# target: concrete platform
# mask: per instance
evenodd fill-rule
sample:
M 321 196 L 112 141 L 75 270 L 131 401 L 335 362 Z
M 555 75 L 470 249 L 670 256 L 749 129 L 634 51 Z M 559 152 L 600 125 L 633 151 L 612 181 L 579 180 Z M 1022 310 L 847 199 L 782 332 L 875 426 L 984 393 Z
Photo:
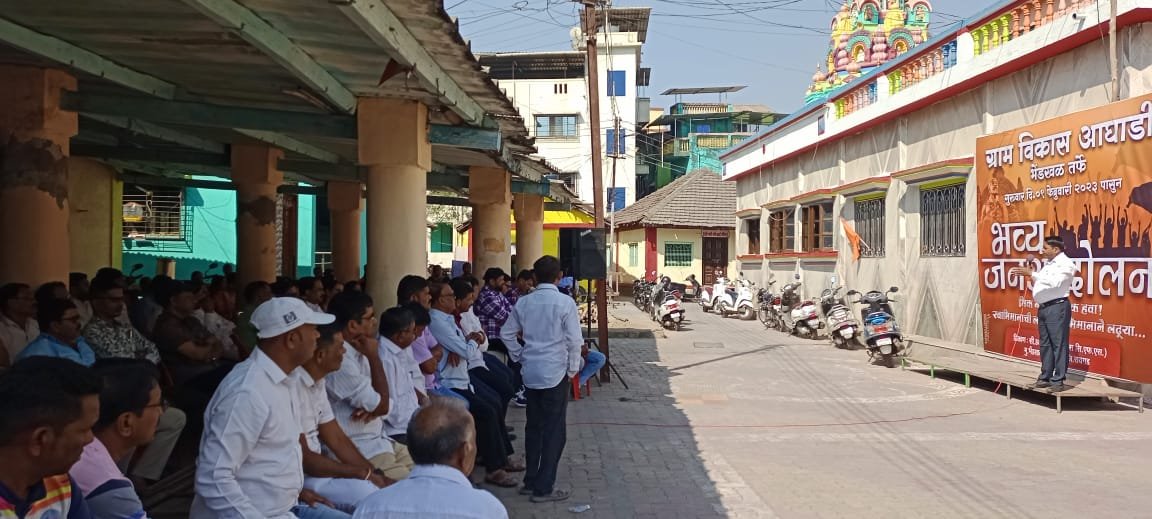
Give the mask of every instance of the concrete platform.
M 927 365 L 929 375 L 935 378 L 936 370 L 944 370 L 963 374 L 966 387 L 971 387 L 971 377 L 992 381 L 1004 386 L 1007 398 L 1012 398 L 1013 388 L 1055 396 L 1056 412 L 1063 412 L 1063 398 L 1100 398 L 1117 402 L 1121 399 L 1134 399 L 1139 412 L 1144 412 L 1142 392 L 1116 387 L 1116 384 L 1131 384 L 1131 382 L 1111 379 L 1077 372 L 1070 372 L 1066 384 L 1068 389 L 1054 393 L 1045 389 L 1029 388 L 1035 382 L 1038 367 L 1033 363 L 977 350 L 968 345 L 961 345 L 926 337 L 908 336 L 906 340 L 907 348 L 901 359 L 902 369 L 914 368 L 913 364 Z

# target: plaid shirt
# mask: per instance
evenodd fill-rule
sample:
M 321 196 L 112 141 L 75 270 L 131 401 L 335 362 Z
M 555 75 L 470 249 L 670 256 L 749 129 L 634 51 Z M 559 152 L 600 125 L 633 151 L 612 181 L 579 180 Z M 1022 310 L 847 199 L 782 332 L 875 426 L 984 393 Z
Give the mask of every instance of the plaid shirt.
M 486 286 L 481 292 L 473 306 L 473 312 L 479 319 L 484 327 L 485 334 L 491 338 L 500 338 L 500 330 L 511 314 L 513 306 L 503 294 Z
M 513 286 L 504 294 L 509 304 L 510 308 L 514 308 L 518 300 L 522 296 L 519 292 L 518 288 Z

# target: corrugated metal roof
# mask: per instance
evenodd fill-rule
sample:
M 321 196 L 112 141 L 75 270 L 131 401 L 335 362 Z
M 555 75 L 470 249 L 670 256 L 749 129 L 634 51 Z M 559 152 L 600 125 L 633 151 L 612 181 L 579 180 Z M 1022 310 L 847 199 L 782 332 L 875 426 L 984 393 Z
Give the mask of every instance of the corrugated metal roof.
M 732 183 L 724 182 L 718 173 L 705 169 L 698 169 L 687 174 L 622 210 L 615 213 L 614 222 L 617 227 L 654 227 L 735 228 L 736 186 Z
M 661 93 L 661 95 L 688 95 L 701 94 L 724 93 L 730 93 L 742 90 L 747 86 L 739 85 L 733 86 L 698 87 L 674 88 L 670 88 Z
M 641 43 L 645 43 L 651 11 L 650 7 L 628 7 L 621 8 L 598 9 L 596 18 L 598 31 L 603 30 L 606 19 L 610 26 L 615 27 L 617 32 L 633 32 L 638 34 L 638 38 Z M 586 27 L 585 10 L 580 10 L 580 27 Z

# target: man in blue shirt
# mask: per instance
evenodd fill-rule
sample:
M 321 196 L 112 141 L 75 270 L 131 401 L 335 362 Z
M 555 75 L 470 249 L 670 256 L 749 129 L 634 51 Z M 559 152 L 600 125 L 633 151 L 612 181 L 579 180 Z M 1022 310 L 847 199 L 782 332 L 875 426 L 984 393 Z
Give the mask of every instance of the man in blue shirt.
M 0 461 L 0 517 L 23 519 L 90 519 L 91 515 L 80 491 L 66 473 L 78 461 L 85 446 L 93 439 L 92 428 L 99 415 L 100 379 L 88 368 L 65 359 L 38 357 L 21 361 L 0 375 Z
M 91 366 L 95 361 L 95 354 L 81 335 L 81 317 L 73 302 L 67 299 L 48 299 L 38 303 L 37 314 L 41 335 L 30 343 L 27 347 L 18 354 L 17 361 L 31 357 L 40 356 L 64 358 L 85 366 Z
M 582 365 L 581 348 L 584 342 L 580 327 L 579 311 L 574 300 L 560 292 L 555 284 L 563 275 L 559 259 L 545 255 L 534 263 L 534 271 L 539 284 L 533 292 L 520 298 L 508 320 L 501 329 L 501 335 L 512 359 L 521 364 L 527 400 L 527 420 L 525 436 L 527 467 L 521 494 L 530 494 L 533 502 L 560 501 L 569 498 L 570 492 L 554 488 L 558 466 L 566 441 L 566 416 L 570 379 L 580 371 Z M 522 344 L 516 340 L 522 335 Z

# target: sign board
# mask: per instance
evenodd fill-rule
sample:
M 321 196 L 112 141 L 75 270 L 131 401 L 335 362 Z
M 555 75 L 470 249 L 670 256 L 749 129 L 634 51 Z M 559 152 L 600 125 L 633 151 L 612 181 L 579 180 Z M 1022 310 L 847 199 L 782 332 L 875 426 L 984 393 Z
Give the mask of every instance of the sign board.
M 1081 269 L 1073 283 L 1069 368 L 1152 383 L 1152 320 L 1147 319 L 1152 309 L 1152 242 L 1152 96 L 1144 96 L 1095 108 L 978 139 L 976 156 L 980 298 L 985 350 L 1039 361 L 1039 333 L 1029 279 L 1009 275 L 1010 268 L 1027 263 L 1039 270 L 1044 237 L 1052 235 L 1063 237 L 1069 255 Z
M 729 231 L 725 230 L 702 230 L 702 238 L 728 238 L 730 233 Z

